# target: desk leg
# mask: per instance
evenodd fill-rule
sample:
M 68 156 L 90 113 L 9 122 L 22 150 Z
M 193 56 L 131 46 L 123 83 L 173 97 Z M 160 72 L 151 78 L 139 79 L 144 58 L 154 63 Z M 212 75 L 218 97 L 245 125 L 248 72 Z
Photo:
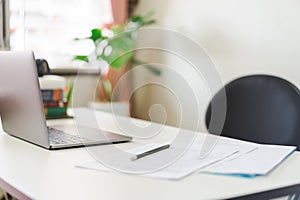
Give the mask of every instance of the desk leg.
M 4 181 L 5 180 L 0 179 L 0 188 L 12 195 L 15 198 L 21 200 L 31 200 L 31 198 L 30 198 L 9 184 Z

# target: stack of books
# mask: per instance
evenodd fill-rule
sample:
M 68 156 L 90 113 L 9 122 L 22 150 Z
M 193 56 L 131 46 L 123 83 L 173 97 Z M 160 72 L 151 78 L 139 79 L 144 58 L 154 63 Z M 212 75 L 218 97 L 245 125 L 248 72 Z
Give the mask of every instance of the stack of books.
M 44 112 L 47 119 L 63 118 L 67 117 L 67 105 L 68 103 L 65 97 L 65 93 L 64 91 L 66 87 L 66 81 L 64 77 L 57 76 L 53 75 L 47 75 L 45 76 L 39 78 L 39 79 L 41 91 L 44 107 Z

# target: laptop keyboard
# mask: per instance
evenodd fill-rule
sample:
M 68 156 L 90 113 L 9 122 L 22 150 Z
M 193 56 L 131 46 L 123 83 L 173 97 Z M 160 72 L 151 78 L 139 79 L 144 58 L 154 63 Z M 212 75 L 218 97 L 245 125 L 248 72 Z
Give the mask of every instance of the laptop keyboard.
M 91 142 L 93 140 L 91 140 L 74 135 L 68 134 L 60 130 L 54 128 L 48 127 L 47 126 L 49 136 L 50 144 L 83 144 L 87 142 Z

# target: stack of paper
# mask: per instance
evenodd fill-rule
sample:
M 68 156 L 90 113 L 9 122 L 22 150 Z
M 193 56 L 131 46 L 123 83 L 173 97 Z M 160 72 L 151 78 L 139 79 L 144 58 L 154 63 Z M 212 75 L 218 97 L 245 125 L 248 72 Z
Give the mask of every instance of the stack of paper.
M 264 145 L 237 140 L 222 138 L 221 136 L 212 150 L 207 156 L 203 157 L 200 156 L 200 151 L 203 144 L 203 137 L 198 137 L 194 142 L 179 159 L 175 161 L 170 165 L 157 171 L 144 174 L 142 175 L 144 176 L 176 180 L 196 172 L 201 172 L 218 174 L 239 175 L 247 177 L 251 177 L 259 175 L 264 175 L 268 173 L 284 160 L 289 155 L 297 148 L 290 146 L 268 145 Z M 158 160 L 169 153 L 170 155 L 177 148 L 181 148 L 171 144 L 171 148 L 156 153 L 142 158 L 137 161 L 133 161 L 129 162 L 130 168 L 133 172 L 137 164 L 141 163 L 146 163 L 149 161 Z M 78 167 L 107 171 L 113 171 L 95 160 L 78 165 Z M 149 145 L 127 150 L 130 153 L 138 153 L 144 150 L 150 146 Z
M 204 172 L 211 173 L 233 175 L 237 175 L 247 177 L 252 177 L 262 175 L 264 175 L 268 173 L 278 165 L 289 155 L 296 149 L 296 147 L 290 146 L 268 145 L 258 145 L 256 149 L 252 151 L 237 157 L 233 157 L 226 159 L 222 162 L 214 166 L 211 166 L 203 170 Z

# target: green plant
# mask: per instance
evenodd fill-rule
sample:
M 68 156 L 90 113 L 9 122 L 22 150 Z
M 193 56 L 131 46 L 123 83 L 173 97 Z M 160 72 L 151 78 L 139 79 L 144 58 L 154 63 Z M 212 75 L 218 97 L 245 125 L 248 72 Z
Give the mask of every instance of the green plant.
M 89 63 L 95 63 L 95 61 L 105 61 L 111 69 L 117 71 L 121 71 L 121 68 L 128 67 L 128 63 L 132 67 L 137 64 L 143 63 L 135 59 L 134 59 L 132 50 L 133 50 L 137 30 L 142 27 L 155 23 L 155 19 L 151 19 L 153 12 L 150 12 L 144 16 L 140 15 L 136 15 L 128 19 L 127 22 L 121 25 L 117 25 L 113 26 L 109 29 L 104 29 L 96 28 L 91 30 L 91 36 L 84 38 L 77 38 L 74 40 L 92 40 L 94 45 L 94 49 L 91 55 L 76 55 L 74 59 L 83 61 Z M 105 96 L 104 101 L 111 101 L 111 94 L 113 90 L 114 84 L 111 79 L 107 76 L 102 76 L 101 80 L 102 96 Z M 150 66 L 146 65 L 150 72 L 159 75 L 160 71 Z

